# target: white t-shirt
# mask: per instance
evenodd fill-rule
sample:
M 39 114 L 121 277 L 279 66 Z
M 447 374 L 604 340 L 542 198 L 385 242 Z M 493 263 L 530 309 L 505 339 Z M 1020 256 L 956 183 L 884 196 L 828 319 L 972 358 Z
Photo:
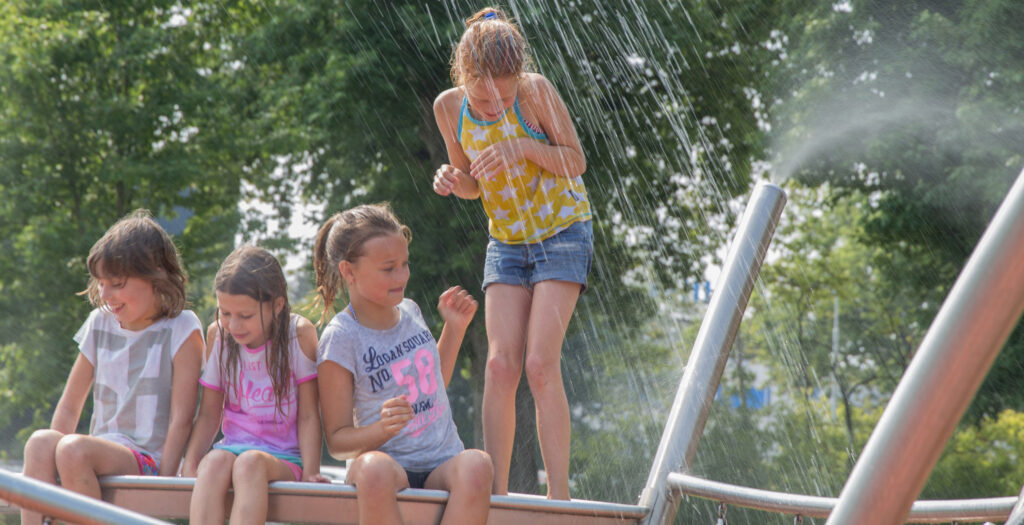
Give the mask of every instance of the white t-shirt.
M 139 331 L 122 329 L 114 315 L 101 307 L 93 311 L 74 337 L 81 352 L 95 368 L 93 390 L 93 412 L 90 428 L 90 435 L 106 439 L 150 455 L 159 463 L 169 424 L 172 392 L 173 360 L 177 352 L 191 334 L 202 329 L 200 321 L 194 312 L 186 310 L 174 318 L 163 318 Z

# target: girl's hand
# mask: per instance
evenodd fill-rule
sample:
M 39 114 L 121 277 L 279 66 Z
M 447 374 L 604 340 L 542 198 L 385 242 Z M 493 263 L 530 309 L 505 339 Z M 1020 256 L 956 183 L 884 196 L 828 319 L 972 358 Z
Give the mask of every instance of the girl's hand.
M 324 476 L 320 472 L 306 473 L 304 471 L 301 481 L 306 482 L 326 483 L 330 483 L 330 479 Z
M 465 329 L 471 321 L 478 307 L 478 303 L 466 290 L 459 286 L 453 286 L 441 294 L 438 304 L 438 310 L 444 321 L 449 324 L 461 329 Z
M 411 404 L 403 397 L 395 397 L 385 401 L 382 405 L 380 422 L 388 439 L 398 435 L 408 422 L 415 416 Z
M 465 175 L 462 171 L 449 164 L 443 164 L 435 173 L 433 184 L 433 188 L 436 193 L 442 196 L 446 196 L 450 195 L 454 192 L 456 187 L 459 182 L 459 175 Z
M 513 168 L 525 157 L 523 146 L 529 143 L 523 142 L 525 138 L 513 138 L 513 139 L 497 142 L 484 149 L 476 159 L 470 163 L 470 175 L 477 180 L 484 178 L 490 180 L 503 171 L 508 172 L 509 176 L 514 176 Z

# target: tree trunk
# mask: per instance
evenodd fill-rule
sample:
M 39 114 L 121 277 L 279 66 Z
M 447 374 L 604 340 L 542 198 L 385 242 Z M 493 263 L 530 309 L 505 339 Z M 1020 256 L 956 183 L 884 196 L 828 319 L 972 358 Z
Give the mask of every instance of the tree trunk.
M 482 425 L 482 399 L 488 349 L 487 339 L 485 330 L 479 324 L 475 326 L 471 325 L 466 337 L 470 359 L 470 384 L 472 404 L 473 428 L 473 448 L 484 449 Z

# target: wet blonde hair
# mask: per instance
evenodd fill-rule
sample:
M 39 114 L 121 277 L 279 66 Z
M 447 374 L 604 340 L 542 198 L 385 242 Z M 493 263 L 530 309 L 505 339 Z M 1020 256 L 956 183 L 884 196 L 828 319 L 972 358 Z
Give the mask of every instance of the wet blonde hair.
M 452 54 L 450 75 L 455 86 L 462 86 L 468 80 L 490 77 L 520 76 L 533 64 L 527 49 L 526 42 L 518 28 L 500 8 L 486 7 L 465 20 L 466 29 Z
M 333 313 L 333 304 L 339 293 L 345 286 L 338 266 L 341 261 L 353 262 L 364 254 L 363 249 L 367 242 L 377 237 L 399 233 L 410 243 L 412 238 L 411 230 L 398 220 L 388 202 L 369 205 L 362 205 L 337 213 L 327 220 L 320 229 L 315 240 L 313 261 L 319 301 L 322 302 L 322 314 L 318 325 L 326 321 Z
M 151 283 L 159 305 L 155 320 L 165 317 L 175 317 L 186 307 L 186 291 L 187 277 L 182 267 L 178 250 L 165 230 L 153 220 L 148 210 L 138 209 L 115 223 L 92 247 L 88 256 L 87 265 L 90 277 L 87 287 L 81 294 L 86 295 L 94 306 L 101 307 L 105 305 L 99 293 L 99 280 L 105 278 L 141 278 Z

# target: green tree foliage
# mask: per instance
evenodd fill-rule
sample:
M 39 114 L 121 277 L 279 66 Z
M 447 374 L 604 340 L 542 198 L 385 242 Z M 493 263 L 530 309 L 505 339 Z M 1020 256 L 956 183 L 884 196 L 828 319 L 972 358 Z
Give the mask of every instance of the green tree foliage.
M 834 186 L 869 193 L 881 191 L 876 213 L 867 216 L 863 225 L 873 244 L 901 255 L 906 264 L 878 267 L 894 281 L 907 281 L 916 291 L 945 295 L 1024 162 L 1019 146 L 1024 143 L 1024 45 L 1018 21 L 1024 19 L 1024 5 L 1010 0 L 982 0 L 967 2 L 909 2 L 851 1 L 802 6 L 784 27 L 790 58 L 768 85 L 779 102 L 772 109 L 781 132 L 776 146 L 780 176 L 796 175 L 809 182 L 830 180 Z M 1024 402 L 1016 383 L 1024 342 L 1018 329 L 998 359 L 972 408 L 973 418 Z M 932 301 L 926 307 L 909 310 L 919 324 L 928 326 L 938 305 Z
M 138 206 L 152 210 L 174 234 L 194 283 L 190 295 L 195 299 L 230 246 L 237 226 L 236 204 L 243 172 L 255 179 L 262 171 L 250 165 L 244 134 L 227 120 L 234 109 L 224 101 L 223 75 L 231 71 L 208 29 L 177 2 L 35 2 L 15 0 L 0 5 L 0 23 L 5 37 L 0 45 L 0 230 L 0 350 L 0 427 L 14 429 L 3 437 L 13 441 L 16 431 L 46 425 L 76 352 L 71 337 L 90 309 L 85 299 L 74 295 L 86 285 L 85 257 L 92 243 L 117 219 Z
M 851 405 L 870 407 L 885 401 L 894 388 L 924 335 L 924 328 L 913 313 L 919 306 L 939 302 L 942 298 L 930 290 L 920 290 L 903 281 L 895 280 L 884 269 L 908 265 L 903 254 L 873 246 L 862 227 L 878 209 L 879 195 L 867 196 L 857 193 L 837 197 L 827 185 L 809 189 L 795 183 L 786 185 L 790 200 L 773 242 L 771 256 L 761 272 L 761 292 L 752 298 L 743 337 L 752 354 L 765 363 L 780 363 L 781 369 L 775 380 L 803 391 L 824 390 L 843 406 L 849 435 L 854 436 Z
M 995 417 L 982 417 L 976 425 L 964 426 L 953 436 L 931 474 L 920 498 L 937 499 L 968 498 L 984 498 L 1017 495 L 1021 489 L 1021 484 L 1024 479 L 1024 465 L 1020 460 L 1024 451 L 1024 414 L 1008 409 L 1001 412 Z

